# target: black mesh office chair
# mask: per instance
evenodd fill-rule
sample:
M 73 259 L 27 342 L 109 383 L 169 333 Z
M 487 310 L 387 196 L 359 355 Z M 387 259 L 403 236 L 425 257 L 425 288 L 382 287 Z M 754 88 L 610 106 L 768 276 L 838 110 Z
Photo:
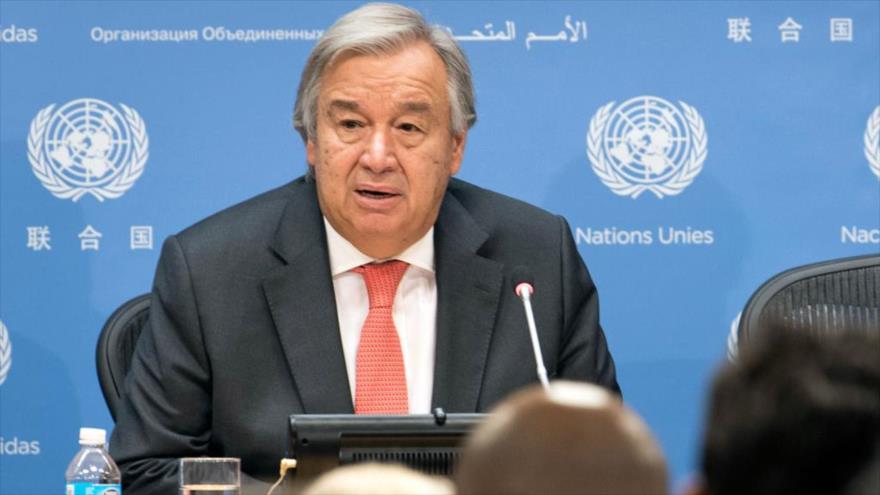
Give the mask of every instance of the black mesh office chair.
M 97 372 L 103 395 L 114 421 L 116 420 L 116 412 L 122 399 L 123 383 L 124 379 L 130 368 L 130 364 L 136 342 L 147 321 L 150 307 L 150 294 L 142 294 L 122 304 L 108 319 L 102 329 L 97 343 L 96 356 Z
M 802 266 L 781 273 L 768 280 L 754 293 L 745 306 L 739 325 L 737 335 L 740 346 L 753 339 L 762 328 L 775 324 L 799 328 L 809 328 L 818 333 L 849 329 L 863 331 L 880 332 L 880 255 L 868 255 L 834 260 Z

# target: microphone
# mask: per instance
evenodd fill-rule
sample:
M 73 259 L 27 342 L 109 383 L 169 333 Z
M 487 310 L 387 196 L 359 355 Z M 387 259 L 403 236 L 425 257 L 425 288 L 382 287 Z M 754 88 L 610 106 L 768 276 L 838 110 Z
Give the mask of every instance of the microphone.
M 539 379 L 545 390 L 549 390 L 549 384 L 546 369 L 544 364 L 539 342 L 530 299 L 531 295 L 535 292 L 533 284 L 533 278 L 531 272 L 527 267 L 521 265 L 515 267 L 511 273 L 511 279 L 515 289 L 515 293 L 522 301 L 525 312 L 537 367 L 536 371 Z

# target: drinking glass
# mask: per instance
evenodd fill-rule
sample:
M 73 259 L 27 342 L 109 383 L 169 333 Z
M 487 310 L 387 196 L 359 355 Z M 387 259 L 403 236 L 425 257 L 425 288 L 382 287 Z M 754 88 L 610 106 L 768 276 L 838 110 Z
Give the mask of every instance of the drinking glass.
M 222 458 L 200 457 L 198 458 L 181 458 L 179 466 L 179 495 L 240 495 L 240 458 Z

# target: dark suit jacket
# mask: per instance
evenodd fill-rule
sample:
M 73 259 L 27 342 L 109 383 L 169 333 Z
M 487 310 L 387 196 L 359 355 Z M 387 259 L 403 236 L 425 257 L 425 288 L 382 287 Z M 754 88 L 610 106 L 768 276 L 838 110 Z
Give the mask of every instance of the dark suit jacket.
M 285 455 L 287 418 L 291 413 L 353 413 L 340 337 L 325 234 L 314 183 L 300 179 L 215 215 L 166 240 L 156 274 L 149 323 L 140 338 L 124 390 L 124 401 L 111 442 L 111 453 L 122 469 L 125 493 L 176 493 L 176 458 L 206 455 L 241 457 L 243 473 L 266 479 L 276 477 L 279 459 Z M 522 305 L 514 295 L 509 273 L 517 265 L 529 266 L 535 277 L 534 311 L 549 377 L 592 381 L 618 391 L 615 368 L 598 321 L 597 293 L 564 220 L 525 203 L 452 179 L 435 225 L 435 256 L 438 299 L 436 351 L 432 406 L 455 412 L 484 412 L 513 390 L 538 381 Z

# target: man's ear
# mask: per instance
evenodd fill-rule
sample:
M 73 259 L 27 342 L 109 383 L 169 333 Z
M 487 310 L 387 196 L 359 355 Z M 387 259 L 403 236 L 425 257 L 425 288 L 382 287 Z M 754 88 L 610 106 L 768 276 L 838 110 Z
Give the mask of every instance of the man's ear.
M 316 161 L 316 155 L 317 153 L 313 138 L 309 138 L 306 143 L 306 157 L 310 168 L 314 169 Z
M 452 158 L 450 162 L 449 170 L 450 176 L 457 174 L 460 169 L 463 158 L 467 136 L 467 131 L 465 131 L 453 135 L 452 142 L 453 149 L 452 152 Z

